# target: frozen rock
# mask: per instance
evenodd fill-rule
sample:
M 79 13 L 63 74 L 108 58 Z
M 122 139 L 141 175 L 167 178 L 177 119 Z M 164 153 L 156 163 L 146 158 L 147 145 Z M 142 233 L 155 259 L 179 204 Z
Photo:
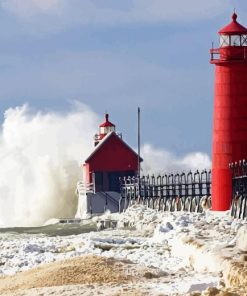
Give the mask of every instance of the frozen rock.
M 29 245 L 28 245 L 22 250 L 26 253 L 35 253 L 33 252 L 40 253 L 44 253 L 45 251 L 42 247 L 36 244 L 31 244 Z
M 25 266 L 28 266 L 28 262 L 26 261 L 20 263 L 19 262 L 18 267 L 21 268 Z
M 172 228 L 174 228 L 170 222 L 166 222 L 164 225 L 160 225 L 159 228 L 159 232 L 164 232 L 165 233 L 170 231 L 174 229 Z
M 209 283 L 199 283 L 191 284 L 190 288 L 189 288 L 188 292 L 198 291 L 202 291 L 208 288 L 209 287 L 215 288 L 214 285 L 215 287 L 217 283 L 215 282 L 211 282 Z
M 181 227 L 187 227 L 188 226 L 188 222 L 184 220 L 180 222 L 177 224 Z

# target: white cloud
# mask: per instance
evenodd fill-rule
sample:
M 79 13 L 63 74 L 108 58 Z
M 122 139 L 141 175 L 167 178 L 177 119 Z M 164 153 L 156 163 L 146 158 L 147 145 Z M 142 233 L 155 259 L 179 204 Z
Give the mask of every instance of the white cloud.
M 60 24 L 71 24 L 75 23 L 90 24 L 113 24 L 120 23 L 143 22 L 156 22 L 173 21 L 178 22 L 199 20 L 213 17 L 223 12 L 231 7 L 226 0 L 210 0 L 206 1 L 190 0 L 185 1 L 183 0 L 132 0 L 119 1 L 113 0 L 30 0 L 0 0 L 1 5 L 3 9 L 14 14 L 20 18 L 35 22 L 39 21 L 38 15 L 52 15 L 58 18 Z
M 142 167 L 143 174 L 148 174 L 167 173 L 180 171 L 184 170 L 185 171 L 193 170 L 192 171 L 198 170 L 202 170 L 211 168 L 211 162 L 210 158 L 206 153 L 198 152 L 193 152 L 183 156 L 179 157 L 172 153 L 164 149 L 157 148 L 152 145 L 148 144 L 144 144 L 142 148 L 142 156 L 144 160 Z

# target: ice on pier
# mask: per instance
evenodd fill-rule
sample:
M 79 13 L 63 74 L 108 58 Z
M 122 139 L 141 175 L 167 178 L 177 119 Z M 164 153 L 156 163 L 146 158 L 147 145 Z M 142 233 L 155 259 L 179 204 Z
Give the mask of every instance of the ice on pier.
M 46 262 L 51 262 L 88 254 L 93 254 L 120 259 L 126 259 L 137 264 L 157 269 L 166 274 L 165 281 L 160 280 L 153 284 L 149 282 L 143 284 L 151 287 L 155 293 L 186 293 L 193 290 L 202 290 L 209 286 L 216 286 L 221 279 L 219 275 L 222 270 L 231 261 L 225 261 L 225 257 L 233 259 L 239 257 L 239 251 L 236 247 L 236 242 L 241 241 L 246 230 L 246 222 L 233 220 L 228 212 L 220 215 L 209 211 L 202 213 L 176 212 L 160 212 L 143 206 L 135 205 L 128 208 L 126 212 L 112 214 L 108 212 L 101 216 L 94 217 L 90 223 L 96 223 L 100 221 L 116 221 L 116 228 L 99 231 L 66 236 L 57 236 L 49 237 L 44 234 L 31 235 L 27 234 L 17 234 L 11 233 L 1 234 L 0 241 L 1 255 L 0 274 L 11 274 L 32 268 Z M 58 224 L 51 227 L 62 227 Z

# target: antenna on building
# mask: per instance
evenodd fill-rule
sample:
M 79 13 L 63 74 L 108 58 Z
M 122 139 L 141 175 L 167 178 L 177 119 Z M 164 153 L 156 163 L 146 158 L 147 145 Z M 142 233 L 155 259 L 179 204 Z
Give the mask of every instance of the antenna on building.
M 138 107 L 138 176 L 140 179 L 140 173 L 141 169 L 140 164 L 140 107 Z

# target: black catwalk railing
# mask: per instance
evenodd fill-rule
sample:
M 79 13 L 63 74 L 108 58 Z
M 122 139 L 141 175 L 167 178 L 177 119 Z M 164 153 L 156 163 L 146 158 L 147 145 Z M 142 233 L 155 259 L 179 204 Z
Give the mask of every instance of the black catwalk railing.
M 120 209 L 125 210 L 129 207 L 127 206 L 137 203 L 146 205 L 151 208 L 166 211 L 180 211 L 178 210 L 201 212 L 204 207 L 211 208 L 211 171 L 204 170 L 200 172 L 198 170 L 195 172 L 181 173 L 160 175 L 156 176 L 152 175 L 152 176 L 147 175 L 140 178 L 132 177 L 124 178 L 120 179 L 121 189 Z
M 229 164 L 229 168 L 231 169 L 232 173 L 232 196 L 231 211 L 231 215 L 236 218 L 241 219 L 246 219 L 247 217 L 247 162 L 244 160 L 239 160 L 241 161 Z

